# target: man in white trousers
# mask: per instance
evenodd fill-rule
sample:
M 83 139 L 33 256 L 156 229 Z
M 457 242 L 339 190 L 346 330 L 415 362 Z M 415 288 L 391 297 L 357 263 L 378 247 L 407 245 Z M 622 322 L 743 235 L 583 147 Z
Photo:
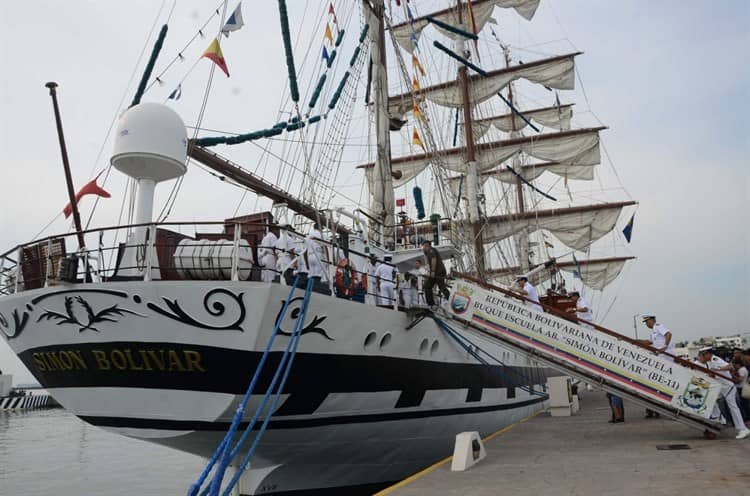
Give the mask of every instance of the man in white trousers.
M 738 432 L 736 439 L 743 439 L 750 436 L 750 431 L 745 424 L 740 410 L 736 400 L 736 385 L 729 379 L 719 379 L 722 385 L 721 394 L 725 401 L 730 414 L 731 419 Z M 714 355 L 711 347 L 700 348 L 697 361 L 711 370 L 718 371 L 729 377 L 731 365 L 719 357 Z M 720 409 L 717 401 L 711 417 L 718 417 Z

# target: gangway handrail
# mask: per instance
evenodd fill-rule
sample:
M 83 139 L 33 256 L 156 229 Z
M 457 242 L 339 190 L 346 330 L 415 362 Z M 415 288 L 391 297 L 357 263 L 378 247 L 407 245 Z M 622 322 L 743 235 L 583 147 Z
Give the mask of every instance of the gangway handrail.
M 650 345 L 646 345 L 639 341 L 594 323 L 587 321 L 585 325 L 590 326 L 603 333 L 659 355 L 665 355 L 674 359 L 674 362 L 691 369 L 699 371 L 715 378 L 722 379 L 731 380 L 731 378 L 706 367 L 698 365 L 690 361 L 661 350 Z M 500 292 L 507 296 L 540 305 L 547 312 L 560 317 L 569 318 L 569 315 L 552 306 L 540 303 L 532 300 L 512 291 L 492 284 L 470 275 L 462 273 L 456 273 L 456 277 L 467 280 L 491 290 Z

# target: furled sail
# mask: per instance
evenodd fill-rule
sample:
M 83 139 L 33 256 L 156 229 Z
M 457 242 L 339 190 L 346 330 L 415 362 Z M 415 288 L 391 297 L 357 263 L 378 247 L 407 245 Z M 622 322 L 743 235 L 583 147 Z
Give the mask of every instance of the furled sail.
M 531 120 L 544 126 L 555 128 L 561 130 L 566 130 L 570 129 L 572 114 L 572 104 L 557 106 L 524 111 L 522 113 L 526 119 Z M 482 119 L 472 121 L 473 136 L 478 139 L 485 135 L 493 125 L 497 129 L 504 132 L 520 131 L 526 127 L 527 123 L 515 114 L 506 114 L 498 116 Z
M 541 176 L 545 171 L 571 180 L 594 180 L 594 170 L 599 162 L 599 155 L 597 149 L 591 149 L 570 161 L 564 162 L 549 162 L 534 164 L 527 164 L 520 167 L 520 170 L 516 170 L 525 180 L 532 181 Z M 484 172 L 483 177 L 491 178 L 509 184 L 515 184 L 518 176 L 506 168 Z
M 616 203 L 526 212 L 518 214 L 495 216 L 488 218 L 483 230 L 485 243 L 490 243 L 499 241 L 522 232 L 531 232 L 542 229 L 551 233 L 564 244 L 573 249 L 582 250 L 606 234 L 613 230 L 623 207 L 636 204 L 631 201 Z
M 619 276 L 627 261 L 634 259 L 634 257 L 613 257 L 599 259 L 583 260 L 579 261 L 579 265 L 583 284 L 590 288 L 597 290 L 602 290 Z M 520 272 L 520 266 L 492 270 L 488 275 L 494 282 L 510 286 Z M 560 270 L 571 274 L 579 269 L 574 262 L 556 262 L 556 267 Z M 542 283 L 550 278 L 551 273 L 547 270 L 535 273 L 533 283 L 536 284 Z
M 583 52 L 577 52 L 569 54 L 518 65 L 489 72 L 484 76 L 477 74 L 470 76 L 469 99 L 473 105 L 486 101 L 511 82 L 522 78 L 549 88 L 564 90 L 572 90 L 575 86 L 574 58 Z M 452 81 L 423 88 L 419 91 L 419 95 L 436 104 L 447 107 L 456 108 L 463 106 L 462 93 L 460 85 Z M 392 117 L 403 115 L 413 109 L 413 101 L 411 92 L 389 97 L 389 111 Z
M 532 19 L 541 0 L 474 0 L 471 5 L 477 30 L 481 31 L 490 20 L 495 7 L 506 8 L 513 8 L 523 17 L 528 20 Z M 430 23 L 426 16 L 392 26 L 393 35 L 399 45 L 409 53 L 413 53 L 423 30 Z M 466 30 L 467 23 L 460 24 L 456 7 L 433 13 L 430 17 L 458 28 Z M 459 35 L 439 27 L 435 27 L 443 34 L 454 39 Z M 468 19 L 467 5 L 463 3 L 462 19 Z
M 492 169 L 514 155 L 521 152 L 538 159 L 585 166 L 597 165 L 600 161 L 599 138 L 598 132 L 606 127 L 600 127 L 545 134 L 479 144 L 475 147 L 477 167 L 481 171 Z M 391 165 L 395 174 L 394 187 L 399 187 L 415 177 L 431 163 L 437 163 L 450 170 L 461 173 L 466 173 L 465 147 L 456 147 L 438 155 L 422 154 L 391 159 Z M 371 175 L 372 163 L 361 167 L 367 168 L 367 173 Z

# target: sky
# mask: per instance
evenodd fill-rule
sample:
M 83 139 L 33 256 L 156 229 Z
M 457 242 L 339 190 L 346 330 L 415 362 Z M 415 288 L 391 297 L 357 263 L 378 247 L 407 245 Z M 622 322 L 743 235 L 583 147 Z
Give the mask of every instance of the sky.
M 623 248 L 635 257 L 597 310 L 604 325 L 632 336 L 634 315 L 654 312 L 679 341 L 705 336 L 750 332 L 750 226 L 750 158 L 746 119 L 750 109 L 750 69 L 746 63 L 750 37 L 750 3 L 743 0 L 708 1 L 684 0 L 605 2 L 598 0 L 543 0 L 532 23 L 508 11 L 496 10 L 497 30 L 521 49 L 554 40 L 545 50 L 575 47 L 585 53 L 577 59 L 577 71 L 585 86 L 575 89 L 580 111 L 610 127 L 601 136 L 611 161 L 600 167 L 603 182 L 622 184 L 616 200 L 638 200 L 632 243 Z M 107 129 L 133 96 L 133 76 L 139 78 L 145 62 L 136 65 L 161 6 L 161 23 L 173 2 L 129 1 L 0 2 L 0 166 L 4 172 L 0 197 L 0 252 L 33 238 L 52 220 L 46 234 L 68 231 L 69 223 L 57 216 L 67 199 L 50 100 L 44 83 L 56 80 L 74 180 L 80 186 L 107 165 L 111 148 Z M 231 77 L 216 73 L 202 126 L 213 129 L 254 130 L 275 122 L 286 80 L 275 2 L 244 2 L 246 26 L 223 43 Z M 190 169 L 171 220 L 217 220 L 234 215 L 243 192 L 219 183 L 203 171 Z M 212 12 L 205 1 L 177 1 L 158 72 Z M 173 106 L 189 124 L 195 119 L 211 63 L 200 61 L 183 86 L 183 98 Z M 114 172 L 106 186 L 114 198 L 101 202 L 92 226 L 116 223 L 126 180 Z M 314 30 L 318 1 L 290 0 L 292 33 Z M 340 173 L 338 189 L 354 200 L 362 199 L 362 175 L 351 168 Z M 0 344 L 0 368 L 28 381 L 29 376 L 4 342 Z M 143 100 L 163 102 L 180 77 L 167 73 L 164 87 L 155 86 Z M 421 14 L 447 2 L 411 0 Z M 259 160 L 252 150 L 242 149 L 233 160 Z M 159 186 L 156 202 L 163 202 L 171 188 Z M 241 205 L 243 213 L 259 205 L 246 198 Z M 93 202 L 81 202 L 85 220 Z M 638 318 L 638 332 L 642 338 L 647 331 Z M 204 49 L 198 41 L 190 53 Z M 307 47 L 298 45 L 297 57 Z

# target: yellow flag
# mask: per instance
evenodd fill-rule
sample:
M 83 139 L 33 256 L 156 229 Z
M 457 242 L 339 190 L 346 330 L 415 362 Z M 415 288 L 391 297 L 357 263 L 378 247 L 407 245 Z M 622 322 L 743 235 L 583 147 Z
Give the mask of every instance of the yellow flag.
M 413 105 L 413 114 L 415 119 L 419 119 L 423 121 L 427 121 L 419 106 L 416 101 L 415 101 Z
M 426 73 L 423 67 L 418 59 L 415 54 L 412 55 L 412 59 L 413 67 L 417 70 L 418 70 L 420 74 L 424 77 L 426 76 Z
M 327 24 L 326 26 L 325 33 L 324 35 L 326 39 L 328 39 L 330 44 L 333 44 L 333 37 L 332 32 L 329 25 Z
M 416 128 L 415 128 L 413 132 L 412 143 L 415 145 L 417 145 L 424 150 L 424 146 L 419 134 Z
M 415 75 L 413 78 L 413 89 L 415 92 L 419 92 L 421 89 L 421 88 L 417 79 Z

